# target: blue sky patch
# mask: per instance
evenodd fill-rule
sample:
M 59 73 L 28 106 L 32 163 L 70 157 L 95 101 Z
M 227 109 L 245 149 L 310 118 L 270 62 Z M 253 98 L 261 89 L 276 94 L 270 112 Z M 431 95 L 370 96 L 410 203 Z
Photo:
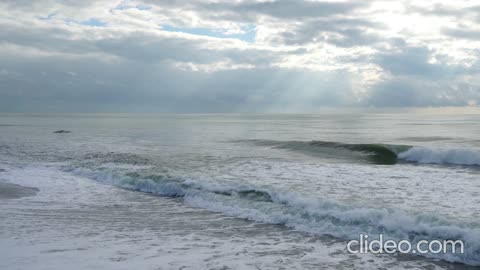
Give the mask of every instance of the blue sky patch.
M 256 32 L 254 26 L 249 26 L 244 28 L 245 33 L 241 34 L 237 34 L 227 35 L 218 30 L 214 29 L 202 28 L 184 28 L 176 27 L 168 25 L 162 25 L 162 29 L 166 31 L 175 32 L 179 32 L 191 34 L 196 35 L 213 37 L 220 38 L 232 38 L 241 40 L 246 42 L 253 43 L 255 42 Z
M 84 25 L 99 27 L 103 27 L 107 25 L 106 23 L 102 21 L 95 18 L 90 18 L 90 19 L 82 21 L 80 21 L 77 23 Z
M 81 21 L 71 20 L 70 19 L 64 20 L 66 24 L 71 24 L 71 23 L 83 25 L 95 27 L 103 27 L 107 26 L 107 23 L 102 21 L 95 18 L 89 18 L 91 19 Z

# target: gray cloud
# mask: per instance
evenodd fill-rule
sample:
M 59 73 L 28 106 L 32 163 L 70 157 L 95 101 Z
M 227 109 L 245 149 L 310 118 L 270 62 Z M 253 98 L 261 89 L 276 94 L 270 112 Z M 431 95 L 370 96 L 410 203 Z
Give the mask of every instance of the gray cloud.
M 300 19 L 309 18 L 330 17 L 338 14 L 343 15 L 350 13 L 359 8 L 366 7 L 369 5 L 364 1 L 336 2 L 282 0 L 284 1 L 267 1 L 255 2 L 251 1 L 235 2 L 213 2 L 201 1 L 197 2 L 185 1 L 164 1 L 144 0 L 143 2 L 148 5 L 175 8 L 183 8 L 189 10 L 194 10 L 199 11 L 201 16 L 214 16 L 216 19 L 221 18 L 229 20 L 251 21 L 260 16 L 268 16 L 281 19 Z
M 479 70 L 476 66 L 468 68 L 461 65 L 447 65 L 445 56 L 439 55 L 434 55 L 434 52 L 424 47 L 414 47 L 404 46 L 398 51 L 387 53 L 383 53 L 376 56 L 374 61 L 393 76 L 389 79 L 378 83 L 373 86 L 368 97 L 363 101 L 365 105 L 370 105 L 384 107 L 406 107 L 443 106 L 465 106 L 473 101 L 477 102 L 480 97 L 480 86 L 479 82 L 472 82 L 468 83 L 462 82 L 462 76 L 473 74 L 478 74 Z M 430 63 L 431 57 L 436 57 L 436 63 Z
M 473 101 L 476 103 L 480 98 L 480 85 L 473 86 L 473 85 L 460 84 L 460 88 L 458 83 L 443 81 L 428 81 L 416 80 L 409 77 L 397 77 L 394 79 L 382 82 L 374 86 L 369 96 L 363 101 L 365 105 L 381 107 L 413 107 L 446 106 L 465 106 Z
M 340 2 L 336 3 L 332 2 L 313 2 L 309 1 L 305 2 L 300 2 L 292 0 L 284 0 L 286 1 L 263 2 L 251 3 L 253 2 L 239 3 L 210 3 L 203 6 L 208 10 L 218 10 L 222 11 L 227 10 L 234 11 L 241 14 L 262 14 L 274 17 L 281 18 L 296 19 L 308 17 L 318 18 L 319 17 L 329 17 L 338 14 L 343 14 L 351 12 L 360 7 L 365 7 L 366 4 L 359 2 L 349 2 L 351 3 Z
M 187 112 L 262 111 L 278 109 L 297 110 L 304 108 L 312 109 L 318 106 L 336 106 L 353 104 L 350 82 L 344 80 L 346 74 L 334 73 L 311 72 L 303 70 L 287 70 L 275 68 L 231 70 L 220 71 L 212 73 L 201 73 L 189 71 L 180 71 L 167 66 L 128 61 L 123 61 L 111 64 L 93 59 L 79 59 L 66 61 L 60 57 L 50 57 L 33 61 L 27 58 L 13 58 L 2 56 L 6 70 L 12 74 L 0 77 L 0 87 L 2 94 L 1 106 L 12 111 L 81 111 L 85 110 L 92 111 L 131 110 L 138 111 Z
M 449 36 L 456 38 L 471 40 L 480 40 L 480 30 L 467 29 L 449 28 L 445 28 L 444 30 L 443 28 L 443 33 Z
M 364 29 L 375 28 L 382 28 L 383 26 L 379 23 L 375 23 L 365 19 L 343 18 L 333 18 L 331 19 L 322 19 L 306 20 L 297 25 L 293 26 L 291 30 L 281 33 L 280 41 L 289 44 L 295 44 L 314 43 L 318 41 L 321 41 L 342 47 L 349 47 L 373 44 L 382 40 L 378 35 L 366 33 Z
M 442 62 L 434 63 L 430 63 L 429 61 L 432 56 L 432 52 L 428 48 L 422 47 L 409 47 L 407 46 L 402 48 L 400 52 L 386 53 L 381 53 L 376 56 L 374 61 L 384 69 L 394 75 L 405 75 L 421 77 L 434 79 L 439 78 L 451 77 L 464 71 L 462 67 L 458 66 L 449 66 Z
M 218 2 L 196 1 L 132 1 L 126 2 L 96 1 L 66 2 L 50 0 L 30 2 L 22 0 L 0 3 L 0 51 L 0 111 L 150 111 L 173 112 L 311 111 L 323 106 L 463 106 L 470 103 L 480 103 L 480 55 L 475 47 L 480 35 L 475 29 L 474 8 L 435 6 L 413 9 L 405 3 L 405 19 L 412 13 L 443 18 L 462 15 L 457 24 L 453 25 L 447 20 L 426 35 L 417 33 L 415 28 L 392 31 L 390 21 L 376 19 L 381 17 L 368 9 L 374 2 L 358 1 L 262 1 Z M 210 34 L 216 31 L 237 31 L 246 25 L 256 29 L 260 40 L 246 42 L 222 32 L 216 39 Z M 105 27 L 75 23 L 95 18 L 107 22 Z M 122 8 L 118 6 L 127 5 L 145 5 L 150 8 Z M 174 25 L 176 33 L 163 28 L 164 25 Z M 404 12 L 393 9 L 392 13 Z
M 477 5 L 465 7 L 449 6 L 444 4 L 436 3 L 427 8 L 423 7 L 416 6 L 414 5 L 408 6 L 408 11 L 418 13 L 424 15 L 447 16 L 453 16 L 457 17 L 460 16 L 473 15 L 477 15 L 480 10 L 480 5 Z

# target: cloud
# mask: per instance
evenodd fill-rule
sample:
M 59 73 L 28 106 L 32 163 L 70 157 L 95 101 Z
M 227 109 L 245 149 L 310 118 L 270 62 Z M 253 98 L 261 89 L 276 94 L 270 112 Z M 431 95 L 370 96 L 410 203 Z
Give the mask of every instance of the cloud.
M 465 1 L 459 1 L 454 5 L 450 5 L 440 2 L 431 4 L 427 6 L 418 6 L 412 5 L 408 7 L 410 12 L 416 12 L 422 15 L 447 16 L 451 16 L 455 17 L 460 16 L 476 15 L 480 10 L 480 5 L 472 5 Z
M 445 80 L 440 81 L 429 81 L 419 80 L 409 77 L 396 77 L 395 79 L 389 80 L 378 84 L 373 87 L 369 96 L 363 101 L 364 105 L 380 107 L 415 107 L 448 106 L 468 106 L 472 104 L 476 104 L 480 97 L 478 80 L 475 85 L 457 82 L 449 82 Z
M 422 78 L 441 79 L 449 78 L 454 75 L 463 71 L 463 67 L 456 65 L 450 65 L 442 61 L 442 56 L 435 55 L 428 48 L 422 47 L 411 47 L 405 46 L 400 51 L 387 53 L 380 53 L 375 56 L 375 62 L 379 65 L 386 71 L 393 75 L 405 75 L 418 77 Z
M 302 107 L 313 109 L 319 106 L 336 106 L 351 103 L 351 87 L 348 81 L 338 82 L 344 75 L 335 73 L 306 72 L 302 70 L 285 70 L 273 68 L 229 70 L 216 71 L 211 73 L 179 70 L 165 65 L 148 64 L 126 60 L 114 63 L 103 62 L 95 59 L 78 58 L 67 61 L 61 57 L 51 56 L 36 61 L 26 58 L 20 59 L 6 59 L 8 73 L 0 81 L 0 86 L 3 91 L 2 108 L 10 106 L 10 110 L 57 111 L 69 110 L 80 111 L 86 108 L 91 111 L 104 111 L 124 109 L 138 111 L 157 111 L 168 112 L 172 111 L 195 112 L 250 111 L 267 111 L 281 108 L 301 111 Z M 38 91 L 38 89 L 48 89 L 48 91 Z M 21 74 L 29 74 L 28 78 Z M 14 109 L 10 104 L 16 104 Z M 42 70 L 38 74 L 35 70 Z M 29 68 L 25 68 L 28 62 Z
M 6 1 L 0 4 L 0 111 L 144 111 L 185 112 L 314 111 L 321 107 L 358 106 L 461 106 L 480 103 L 480 74 L 477 6 L 461 1 L 446 4 L 415 1 L 415 7 L 408 1 L 263 1 L 150 1 L 146 0 L 114 1 Z
M 458 38 L 463 39 L 480 41 L 480 30 L 466 29 L 444 28 L 446 29 L 443 29 L 443 33 L 454 38 Z
M 239 21 L 252 21 L 261 16 L 267 16 L 280 19 L 299 19 L 310 18 L 329 17 L 340 14 L 347 14 L 361 8 L 369 5 L 363 1 L 334 2 L 332 1 L 297 1 L 293 0 L 275 1 L 198 1 L 194 2 L 188 1 L 162 1 L 144 0 L 143 3 L 150 6 L 165 7 L 176 9 L 189 10 L 194 10 L 198 12 L 200 16 L 207 18 L 219 19 Z

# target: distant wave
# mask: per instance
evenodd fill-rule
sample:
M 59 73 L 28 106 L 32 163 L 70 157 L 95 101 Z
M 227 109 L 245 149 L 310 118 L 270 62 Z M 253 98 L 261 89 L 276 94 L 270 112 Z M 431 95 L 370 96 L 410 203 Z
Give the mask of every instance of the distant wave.
M 458 224 L 433 216 L 418 215 L 395 210 L 376 208 L 362 208 L 344 205 L 337 202 L 308 197 L 298 193 L 281 191 L 271 187 L 258 187 L 233 183 L 225 183 L 221 184 L 167 175 L 144 175 L 134 172 L 124 174 L 109 170 L 96 171 L 80 168 L 73 168 L 70 172 L 108 184 L 128 189 L 182 199 L 189 204 L 233 216 L 266 223 L 283 225 L 307 232 L 332 236 L 344 239 L 356 239 L 361 232 L 373 237 L 382 234 L 387 238 L 396 240 L 407 239 L 415 243 L 421 240 L 462 240 L 465 244 L 465 254 L 424 254 L 428 257 L 437 258 L 452 262 L 458 262 L 471 265 L 480 265 L 480 230 L 477 225 Z
M 352 144 L 336 142 L 320 141 L 284 141 L 262 140 L 248 140 L 242 142 L 251 142 L 261 146 L 270 146 L 275 148 L 301 152 L 314 155 L 332 155 L 337 157 L 341 157 L 366 160 L 375 164 L 388 165 L 396 164 L 400 160 L 411 162 L 430 164 L 461 165 L 480 165 L 480 151 L 463 148 L 438 148 L 404 145 L 382 144 Z

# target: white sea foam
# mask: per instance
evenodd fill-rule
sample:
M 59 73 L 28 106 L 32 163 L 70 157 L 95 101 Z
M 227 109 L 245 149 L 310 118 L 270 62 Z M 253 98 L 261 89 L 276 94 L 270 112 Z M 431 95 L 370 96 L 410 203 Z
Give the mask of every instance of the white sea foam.
M 344 248 L 343 243 L 327 244 L 320 241 L 311 242 L 311 238 L 288 232 L 277 227 L 258 227 L 254 234 L 249 223 L 190 207 L 176 200 L 164 200 L 103 185 L 85 178 L 59 171 L 54 167 L 37 166 L 19 169 L 9 166 L 7 172 L 1 172 L 0 179 L 10 182 L 38 187 L 41 191 L 37 196 L 15 200 L 1 201 L 0 213 L 4 213 L 0 227 L 0 269 L 47 269 L 51 270 L 70 269 L 176 269 L 220 269 L 228 267 L 232 269 L 278 269 L 282 267 L 293 269 L 317 269 L 316 265 L 321 264 L 331 268 L 340 268 L 345 260 L 358 269 L 371 269 L 393 264 L 395 269 L 403 269 L 408 263 L 398 261 L 390 257 L 366 256 L 350 259 L 348 254 L 335 252 Z M 413 269 L 421 269 L 429 262 L 421 262 Z M 225 237 L 224 232 L 235 232 L 229 237 Z
M 168 177 L 158 176 L 153 179 L 118 174 L 106 171 L 92 171 L 84 169 L 76 169 L 71 172 L 109 184 L 129 189 L 166 196 L 177 197 L 183 197 L 185 202 L 195 206 L 237 217 L 272 224 L 279 224 L 307 232 L 325 235 L 330 235 L 344 239 L 355 239 L 360 233 L 367 233 L 372 236 L 382 234 L 388 238 L 397 240 L 408 239 L 414 243 L 424 239 L 431 240 L 441 240 L 452 239 L 465 241 L 465 254 L 425 254 L 429 256 L 455 262 L 460 262 L 473 265 L 480 265 L 480 230 L 467 224 L 459 224 L 450 222 L 436 216 L 424 216 L 403 211 L 378 208 L 365 208 L 342 204 L 334 201 L 311 197 L 299 193 L 280 191 L 272 187 L 257 188 L 251 185 L 243 185 L 236 183 L 210 183 L 193 179 L 184 180 L 178 177 Z M 247 197 L 238 196 L 243 192 L 250 192 L 251 196 Z M 255 196 L 260 196 L 270 200 L 255 200 Z
M 412 215 L 404 212 L 384 209 L 364 208 L 354 208 L 314 198 L 306 198 L 298 194 L 278 194 L 271 196 L 282 200 L 274 199 L 274 203 L 262 202 L 243 201 L 233 197 L 227 197 L 216 194 L 196 192 L 185 196 L 185 201 L 196 206 L 238 217 L 261 222 L 285 225 L 302 231 L 319 234 L 326 234 L 345 239 L 356 239 L 362 233 L 367 233 L 372 236 L 382 233 L 390 239 L 409 239 L 414 243 L 424 239 L 434 240 L 439 239 L 454 239 L 464 241 L 466 247 L 465 254 L 428 254 L 424 256 L 439 258 L 449 261 L 458 262 L 474 265 L 480 265 L 480 258 L 478 254 L 480 250 L 480 230 L 452 223 L 433 217 Z
M 480 165 L 480 151 L 470 149 L 462 148 L 435 148 L 417 147 L 413 147 L 408 150 L 398 154 L 399 158 L 404 160 L 422 163 L 437 164 L 444 164 L 467 165 Z

